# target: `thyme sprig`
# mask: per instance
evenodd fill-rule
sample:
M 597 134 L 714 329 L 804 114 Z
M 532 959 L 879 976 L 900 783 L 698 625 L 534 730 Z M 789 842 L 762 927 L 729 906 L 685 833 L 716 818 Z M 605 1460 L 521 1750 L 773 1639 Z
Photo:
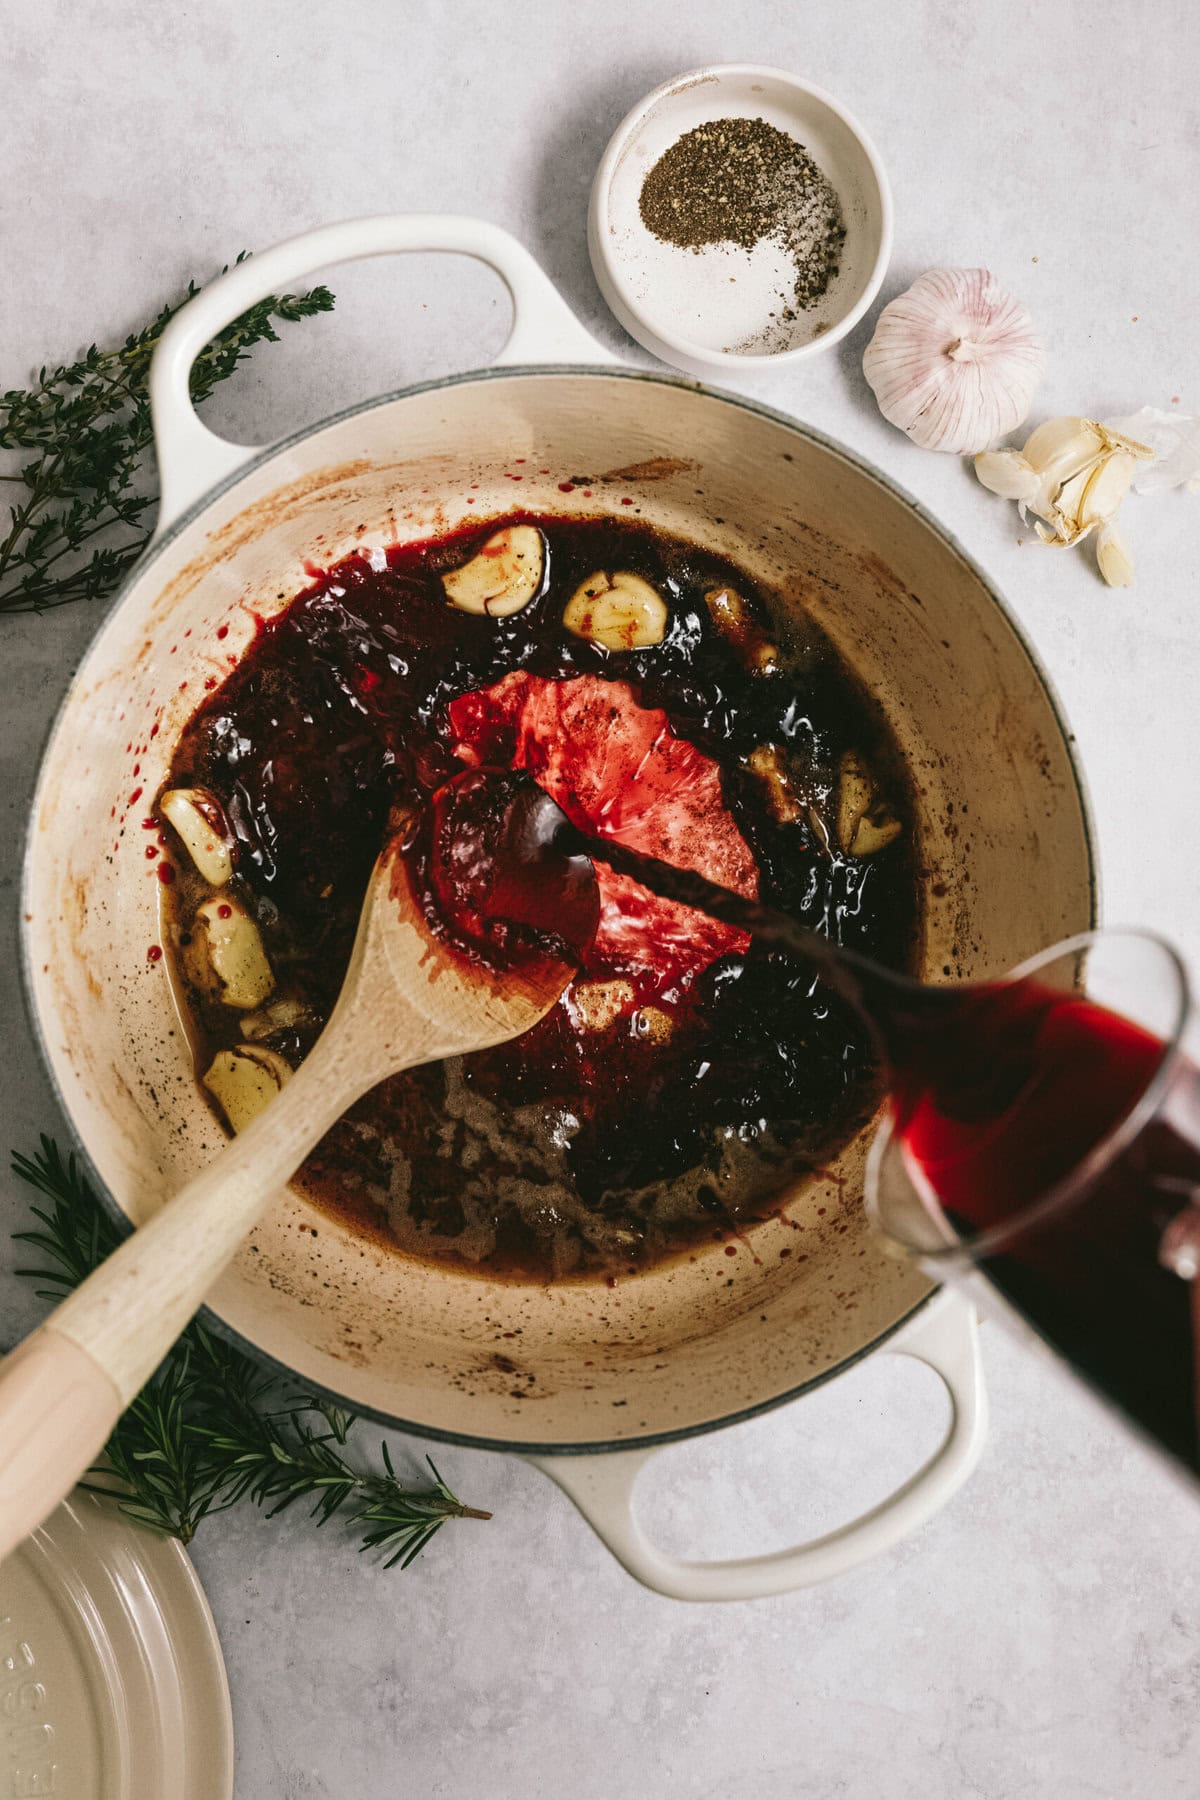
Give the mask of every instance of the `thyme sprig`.
M 32 459 L 0 477 L 16 491 L 6 534 L 0 537 L 0 612 L 36 612 L 109 593 L 134 564 L 150 536 L 157 497 L 146 455 L 152 439 L 147 381 L 152 353 L 168 321 L 200 289 L 191 281 L 182 300 L 164 306 L 155 318 L 116 349 L 100 350 L 94 343 L 78 362 L 40 371 L 32 388 L 0 394 L 0 451 L 34 451 Z M 232 373 L 257 343 L 278 341 L 276 322 L 293 322 L 333 309 L 334 295 L 320 285 L 303 294 L 267 297 L 231 324 L 198 356 L 191 373 L 191 395 L 198 404 Z
M 336 1517 L 359 1529 L 360 1549 L 383 1552 L 385 1567 L 407 1567 L 449 1519 L 491 1516 L 459 1502 L 430 1460 L 434 1485 L 417 1491 L 402 1486 L 384 1442 L 382 1471 L 361 1470 L 343 1455 L 355 1417 L 316 1395 L 287 1395 L 279 1379 L 194 1321 L 119 1422 L 86 1487 L 117 1497 L 123 1510 L 143 1523 L 189 1542 L 204 1519 L 247 1499 L 274 1516 L 301 1501 L 320 1525 Z M 38 1225 L 12 1235 L 38 1253 L 38 1261 L 15 1272 L 38 1283 L 37 1294 L 55 1301 L 71 1290 L 116 1247 L 120 1237 L 72 1155 L 64 1157 L 56 1142 L 44 1135 L 36 1156 L 12 1155 L 13 1171 L 42 1198 L 30 1206 Z

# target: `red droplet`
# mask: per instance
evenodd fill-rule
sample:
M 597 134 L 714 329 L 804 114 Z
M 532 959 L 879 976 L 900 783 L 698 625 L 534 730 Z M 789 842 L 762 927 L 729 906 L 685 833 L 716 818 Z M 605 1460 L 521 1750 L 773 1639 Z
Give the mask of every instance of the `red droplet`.
M 132 752 L 132 741 L 126 744 L 126 752 L 127 754 Z
M 590 498 L 592 497 L 592 490 L 584 489 L 583 492 L 583 497 Z
M 611 1289 L 616 1287 L 616 1277 L 610 1274 L 605 1277 L 605 1286 Z
M 567 482 L 559 482 L 558 487 L 559 491 L 567 494 L 574 492 L 574 484 L 568 480 Z
M 787 1258 L 791 1256 L 792 1252 L 791 1248 L 784 1246 L 779 1253 L 781 1259 Z
M 216 679 L 212 677 L 205 678 L 204 686 L 205 690 L 213 690 L 217 685 Z
M 148 947 L 147 954 L 147 959 L 151 964 L 156 963 L 161 960 L 163 953 L 161 946 L 157 944 L 152 944 Z
M 170 862 L 165 861 L 158 864 L 156 872 L 159 880 L 163 885 L 169 886 L 175 881 L 175 870 Z
M 725 1250 L 725 1256 L 735 1256 L 738 1252 L 738 1247 L 735 1245 L 726 1245 Z
M 146 817 L 141 822 L 141 828 L 145 830 L 158 830 L 158 821 L 153 817 Z
M 218 907 L 218 917 L 222 919 L 226 919 L 232 916 L 232 907 L 227 903 L 221 903 Z
M 172 645 L 170 648 L 169 654 L 173 655 L 177 653 L 178 645 Z
M 186 680 L 179 684 L 179 692 L 185 691 L 188 685 Z
M 227 637 L 229 629 L 228 625 L 223 625 L 218 628 L 216 635 L 219 641 Z
M 135 763 L 133 767 L 132 773 L 135 778 L 140 774 L 140 763 Z
M 149 735 L 151 740 L 157 736 L 160 727 L 157 721 L 152 726 Z
M 632 506 L 634 503 L 633 499 L 625 496 L 621 501 L 622 506 Z
M 115 818 L 116 814 L 116 810 L 115 805 L 110 808 L 110 818 Z
M 466 504 L 471 505 L 475 504 L 475 500 L 473 496 L 467 496 Z
M 143 793 L 143 788 L 140 786 L 133 791 L 129 797 L 128 805 L 132 807 L 136 803 Z
M 146 846 L 144 853 L 147 859 L 152 860 L 156 859 L 160 853 L 157 845 L 151 844 Z

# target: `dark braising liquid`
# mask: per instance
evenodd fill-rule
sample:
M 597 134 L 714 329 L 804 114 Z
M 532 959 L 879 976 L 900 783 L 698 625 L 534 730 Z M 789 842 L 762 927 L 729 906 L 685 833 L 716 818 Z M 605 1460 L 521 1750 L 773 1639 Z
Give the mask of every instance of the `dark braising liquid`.
M 632 522 L 532 519 L 545 536 L 546 572 L 539 597 L 508 619 L 472 615 L 449 606 L 439 575 L 466 562 L 498 523 L 333 568 L 260 629 L 247 654 L 189 722 L 175 754 L 170 784 L 208 788 L 224 808 L 237 843 L 233 891 L 255 915 L 280 993 L 301 998 L 303 1018 L 261 1039 L 296 1065 L 311 1046 L 339 991 L 366 884 L 393 806 L 428 794 L 461 768 L 482 764 L 527 768 L 584 828 L 612 829 L 772 902 L 813 929 L 900 970 L 908 966 L 920 916 L 906 776 L 876 709 L 815 627 L 790 622 L 733 565 Z M 828 1160 L 878 1105 L 880 1090 L 871 1037 L 850 1006 L 779 950 L 608 877 L 603 926 L 576 980 L 547 1019 L 513 1045 L 391 1079 L 356 1106 L 306 1163 L 301 1184 L 322 1204 L 410 1252 L 534 1279 L 632 1270 L 776 1210 L 784 1187 Z M 611 653 L 563 628 L 566 601 L 596 569 L 635 571 L 667 601 L 667 633 L 654 647 Z M 903 829 L 874 854 L 849 855 L 837 843 L 838 763 L 850 751 L 867 760 Z M 742 595 L 778 648 L 773 669 L 745 657 L 704 598 L 724 585 Z M 244 1034 L 241 1018 L 193 993 L 199 1065 Z M 180 855 L 180 878 L 168 893 L 177 945 L 203 892 Z M 749 760 L 770 745 L 785 773 L 785 804 Z

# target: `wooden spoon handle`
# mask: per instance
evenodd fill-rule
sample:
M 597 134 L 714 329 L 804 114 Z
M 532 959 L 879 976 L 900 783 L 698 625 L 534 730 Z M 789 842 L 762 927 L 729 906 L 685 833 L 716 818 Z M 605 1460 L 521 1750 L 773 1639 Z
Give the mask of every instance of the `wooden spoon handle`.
M 122 1409 L 115 1385 L 89 1354 L 49 1325 L 42 1325 L 0 1363 L 0 1561 L 32 1532 L 63 1498 L 98 1457 Z
M 143 1387 L 267 1205 L 345 1108 L 380 1077 L 364 1062 L 355 1075 L 352 1061 L 340 1052 L 336 1036 L 327 1047 L 324 1038 L 299 1072 L 246 1131 L 230 1142 L 207 1167 L 129 1237 L 54 1312 L 49 1319 L 0 1363 L 0 1559 L 33 1531 L 95 1461 L 122 1411 Z

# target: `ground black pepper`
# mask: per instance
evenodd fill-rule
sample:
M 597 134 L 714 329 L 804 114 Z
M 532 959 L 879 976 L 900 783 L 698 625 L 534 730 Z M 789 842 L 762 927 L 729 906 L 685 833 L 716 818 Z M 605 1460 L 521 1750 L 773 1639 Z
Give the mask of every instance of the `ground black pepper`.
M 645 227 L 662 240 L 698 252 L 710 244 L 729 243 L 748 250 L 764 239 L 774 241 L 795 263 L 795 284 L 787 299 L 797 308 L 811 307 L 824 293 L 837 272 L 846 231 L 838 194 L 799 142 L 761 118 L 736 117 L 705 122 L 684 134 L 664 152 L 645 177 L 640 193 L 639 210 Z M 789 321 L 795 313 L 787 309 L 782 317 Z

